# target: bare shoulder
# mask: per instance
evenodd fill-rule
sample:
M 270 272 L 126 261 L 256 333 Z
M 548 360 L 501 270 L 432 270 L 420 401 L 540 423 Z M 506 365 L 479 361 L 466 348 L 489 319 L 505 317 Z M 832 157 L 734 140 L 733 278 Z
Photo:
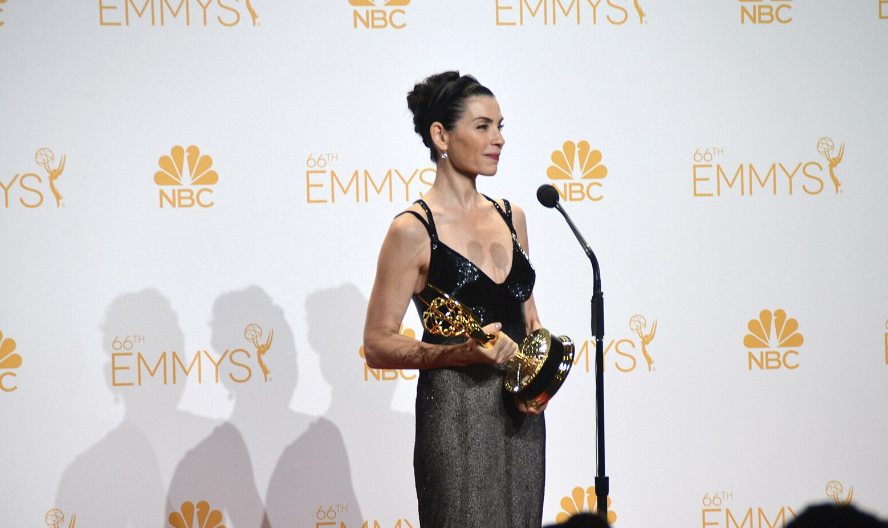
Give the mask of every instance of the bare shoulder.
M 522 208 L 510 202 L 512 215 L 512 222 L 519 242 L 525 251 L 529 251 L 528 233 L 525 213 Z
M 526 219 L 525 214 L 522 208 L 514 203 L 510 201 L 510 205 L 512 210 L 513 218 L 519 220 L 523 223 L 526 223 Z
M 511 210 L 513 223 L 516 229 L 520 232 L 526 233 L 526 217 L 524 212 L 522 208 L 509 200 Z
M 408 213 L 402 213 L 396 217 L 392 222 L 387 235 L 387 241 L 402 249 L 412 248 L 418 250 L 428 245 L 429 237 L 426 226 L 415 215 Z M 423 211 L 415 204 L 406 210 L 417 212 L 420 216 L 424 216 Z

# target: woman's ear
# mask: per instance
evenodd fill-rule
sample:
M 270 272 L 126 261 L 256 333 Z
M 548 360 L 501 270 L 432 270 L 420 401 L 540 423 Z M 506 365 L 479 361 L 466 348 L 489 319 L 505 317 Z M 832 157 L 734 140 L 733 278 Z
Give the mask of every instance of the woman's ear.
M 433 144 L 440 155 L 448 150 L 449 136 L 448 132 L 440 122 L 434 122 L 430 128 L 430 134 Z

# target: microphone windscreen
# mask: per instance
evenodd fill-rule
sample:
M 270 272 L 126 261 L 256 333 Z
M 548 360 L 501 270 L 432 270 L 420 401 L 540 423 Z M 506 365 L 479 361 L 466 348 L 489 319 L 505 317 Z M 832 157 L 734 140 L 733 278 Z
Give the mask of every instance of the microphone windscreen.
M 559 200 L 559 195 L 557 190 L 553 185 L 545 184 L 538 188 L 537 197 L 540 203 L 547 208 L 553 208 Z

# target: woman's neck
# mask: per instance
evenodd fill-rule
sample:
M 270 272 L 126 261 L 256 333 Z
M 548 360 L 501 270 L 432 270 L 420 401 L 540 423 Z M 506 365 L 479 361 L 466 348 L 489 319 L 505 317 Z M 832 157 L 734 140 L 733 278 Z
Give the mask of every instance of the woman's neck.
M 448 164 L 443 166 L 439 164 L 434 183 L 427 196 L 439 204 L 447 208 L 456 208 L 464 210 L 474 209 L 482 202 L 478 201 L 481 197 L 476 188 L 477 175 L 461 173 Z

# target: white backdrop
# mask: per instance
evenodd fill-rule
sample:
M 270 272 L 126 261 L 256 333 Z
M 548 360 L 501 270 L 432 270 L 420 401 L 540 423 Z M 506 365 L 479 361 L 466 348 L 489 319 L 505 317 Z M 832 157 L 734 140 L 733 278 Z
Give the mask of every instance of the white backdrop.
M 505 117 L 506 146 L 497 176 L 479 181 L 480 191 L 515 202 L 527 212 L 537 301 L 544 325 L 579 342 L 577 365 L 549 409 L 545 522 L 587 508 L 595 473 L 594 386 L 589 325 L 591 269 L 561 217 L 535 202 L 536 187 L 552 182 L 601 261 L 606 307 L 607 472 L 611 479 L 611 510 L 617 526 L 780 527 L 811 503 L 847 502 L 888 517 L 885 390 L 888 379 L 888 220 L 883 209 L 888 190 L 888 1 L 426 0 L 0 0 L 0 334 L 0 527 L 189 527 L 192 503 L 201 528 L 260 526 L 264 511 L 271 526 L 418 527 L 412 476 L 414 372 L 372 372 L 361 359 L 361 334 L 379 246 L 392 217 L 427 190 L 435 174 L 406 110 L 405 95 L 417 80 L 449 68 L 472 74 L 496 93 Z M 411 306 L 403 331 L 422 332 Z

